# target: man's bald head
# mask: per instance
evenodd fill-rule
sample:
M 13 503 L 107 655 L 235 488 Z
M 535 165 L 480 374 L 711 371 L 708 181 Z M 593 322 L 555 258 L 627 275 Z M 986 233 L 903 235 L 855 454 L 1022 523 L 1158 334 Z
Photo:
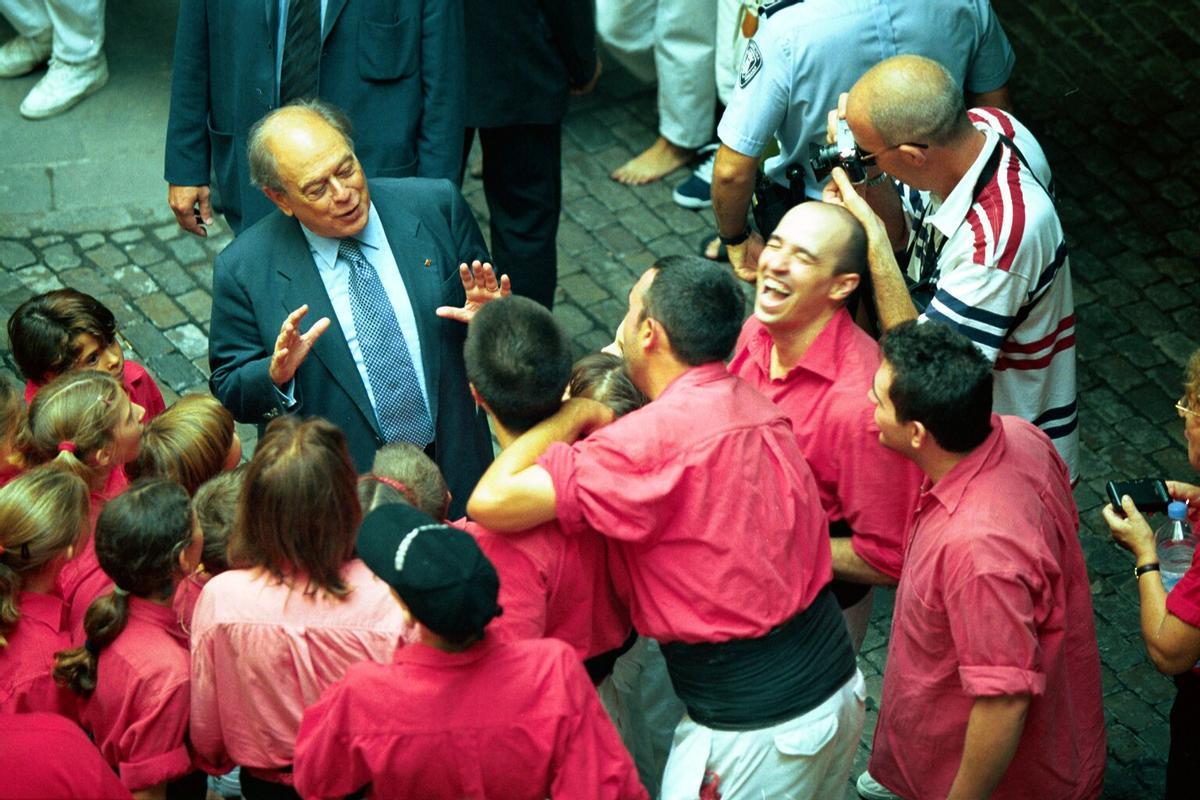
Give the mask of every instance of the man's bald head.
M 317 99 L 295 101 L 267 113 L 251 127 L 248 136 L 248 157 L 251 182 L 256 187 L 281 193 L 285 190 L 278 171 L 277 153 L 293 144 L 308 141 L 316 130 L 326 126 L 333 129 L 345 142 L 347 150 L 354 152 L 350 122 L 337 107 Z
M 867 264 L 867 238 L 862 224 L 843 206 L 816 201 L 801 203 L 788 211 L 776 226 L 776 233 L 785 238 L 801 238 L 798 232 L 818 230 L 823 234 L 814 246 L 820 247 L 820 256 L 831 261 L 833 275 L 850 274 L 863 275 Z M 792 232 L 797 232 L 792 236 L 787 236 Z M 802 238 L 811 240 L 811 236 Z
M 973 129 L 966 114 L 962 88 L 942 65 L 930 59 L 915 55 L 901 55 L 884 60 L 867 71 L 851 89 L 846 116 L 861 119 L 865 117 L 879 137 L 889 146 L 912 142 L 941 146 L 948 146 Z

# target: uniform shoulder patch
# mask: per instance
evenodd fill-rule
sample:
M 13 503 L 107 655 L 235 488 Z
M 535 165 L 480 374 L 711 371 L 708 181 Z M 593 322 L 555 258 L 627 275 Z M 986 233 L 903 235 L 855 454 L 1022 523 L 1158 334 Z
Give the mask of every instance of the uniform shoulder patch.
M 761 52 L 755 40 L 751 39 L 745 52 L 742 62 L 739 75 L 739 84 L 741 88 L 745 88 L 761 70 L 763 63 Z

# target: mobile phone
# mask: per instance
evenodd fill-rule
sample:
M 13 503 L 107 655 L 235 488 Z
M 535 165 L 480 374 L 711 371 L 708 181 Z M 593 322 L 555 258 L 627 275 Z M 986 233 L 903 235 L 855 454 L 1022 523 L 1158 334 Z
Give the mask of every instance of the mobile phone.
M 1155 478 L 1143 478 L 1126 481 L 1109 481 L 1105 487 L 1109 500 L 1117 512 L 1124 515 L 1120 499 L 1126 495 L 1130 496 L 1141 513 L 1166 513 L 1170 497 L 1164 480 Z

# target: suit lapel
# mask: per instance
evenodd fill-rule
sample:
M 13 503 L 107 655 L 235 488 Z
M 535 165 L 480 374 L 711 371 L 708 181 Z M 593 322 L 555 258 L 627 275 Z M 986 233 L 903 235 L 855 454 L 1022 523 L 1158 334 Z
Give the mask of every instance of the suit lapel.
M 371 185 L 372 199 L 381 221 L 412 307 L 417 324 L 422 357 L 422 363 L 432 420 L 437 426 L 441 346 L 439 326 L 447 323 L 436 316 L 435 310 L 441 303 L 440 269 L 425 266 L 427 259 L 439 259 L 440 253 L 428 240 L 419 219 L 394 203 L 390 194 Z
M 360 374 L 355 365 L 344 334 L 298 222 L 292 219 L 288 235 L 280 245 L 277 257 L 277 271 L 288 282 L 281 299 L 285 315 L 307 303 L 309 310 L 300 327 L 305 330 L 322 317 L 328 317 L 331 321 L 330 327 L 315 343 L 310 355 L 318 358 L 376 432 L 380 433 L 378 423 Z
M 323 43 L 334 26 L 340 14 L 343 10 L 348 0 L 328 0 L 322 32 L 322 41 Z

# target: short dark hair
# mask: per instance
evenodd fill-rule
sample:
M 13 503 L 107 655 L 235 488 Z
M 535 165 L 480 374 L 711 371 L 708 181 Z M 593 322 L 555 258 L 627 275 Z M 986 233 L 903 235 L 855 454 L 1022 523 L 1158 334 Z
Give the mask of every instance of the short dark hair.
M 847 240 L 844 247 L 838 254 L 837 260 L 833 270 L 833 275 L 852 274 L 862 276 L 866 273 L 868 262 L 868 242 L 866 232 L 861 222 L 856 218 L 844 207 L 830 204 L 831 208 L 836 209 L 835 214 L 844 215 Z
M 469 325 L 464 350 L 464 359 L 468 378 L 496 418 L 504 427 L 515 432 L 524 432 L 560 409 L 563 394 L 571 374 L 572 356 L 570 340 L 548 309 L 528 298 L 512 296 L 488 304 L 479 310 Z
M 25 378 L 36 383 L 42 383 L 71 369 L 80 354 L 73 342 L 80 334 L 89 334 L 96 338 L 102 348 L 110 345 L 116 337 L 116 324 L 114 314 L 96 298 L 74 289 L 66 288 L 37 295 L 23 302 L 12 314 L 7 325 L 10 346 L 14 360 Z
M 943 449 L 956 453 L 965 453 L 980 445 L 990 433 L 993 385 L 992 365 L 970 339 L 942 323 L 930 321 L 919 323 L 915 320 L 903 323 L 891 329 L 881 340 L 883 357 L 891 369 L 892 382 L 888 393 L 899 421 L 920 421 Z
M 745 300 L 740 287 L 728 268 L 698 256 L 668 256 L 658 261 L 652 268 L 656 273 L 644 296 L 642 319 L 653 318 L 665 329 L 670 342 L 671 350 L 678 359 L 691 367 L 729 358 L 745 318 Z
M 353 557 L 355 536 L 362 517 L 356 490 L 357 476 L 349 454 L 344 433 L 336 426 L 321 418 L 298 419 L 289 415 L 272 419 L 257 446 L 246 472 L 235 525 L 228 546 L 229 565 L 234 568 L 261 567 L 281 582 L 292 573 L 306 576 L 305 595 L 323 593 L 343 599 L 352 589 L 343 578 L 344 564 Z
M 648 401 L 644 394 L 634 385 L 628 376 L 623 359 L 611 353 L 598 352 L 586 355 L 575 363 L 568 388 L 568 396 L 592 399 L 607 405 L 619 417 L 644 406 Z

